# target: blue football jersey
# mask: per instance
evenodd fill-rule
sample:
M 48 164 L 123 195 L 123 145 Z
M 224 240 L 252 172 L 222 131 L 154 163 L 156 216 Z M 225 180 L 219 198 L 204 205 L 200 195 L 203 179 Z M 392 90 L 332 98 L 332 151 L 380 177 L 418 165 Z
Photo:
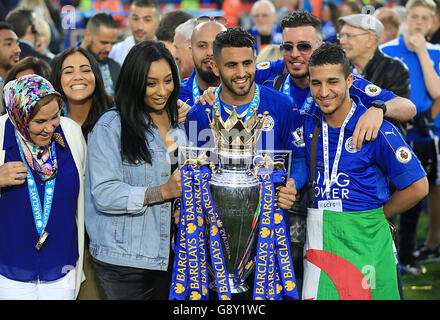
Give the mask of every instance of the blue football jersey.
M 341 155 L 337 171 L 336 181 L 330 188 L 330 200 L 342 199 L 342 211 L 360 211 L 378 208 L 389 200 L 389 178 L 399 191 L 427 175 L 419 161 L 396 127 L 387 121 L 383 122 L 375 141 L 364 143 L 360 152 L 351 146 L 352 136 L 358 119 L 367 110 L 356 96 L 351 96 L 357 105 L 352 117 L 348 122 L 344 132 Z M 315 207 L 322 200 L 327 200 L 326 187 L 324 175 L 323 134 L 322 128 L 317 146 L 315 179 Z M 304 139 L 307 158 L 306 163 L 310 166 L 310 158 L 312 134 L 317 122 L 322 126 L 322 114 L 318 106 L 314 106 L 302 116 L 303 120 Z M 331 174 L 336 153 L 340 131 L 341 129 L 328 126 L 329 156 L 329 171 Z
M 303 148 L 296 148 L 295 132 L 292 131 L 300 126 L 300 116 L 298 111 L 294 110 L 293 103 L 291 98 L 279 92 L 267 87 L 260 86 L 260 101 L 257 114 L 262 114 L 268 110 L 269 116 L 265 119 L 260 139 L 256 149 L 263 150 L 292 150 L 292 157 L 304 157 L 304 153 L 301 154 Z M 199 147 L 205 147 L 209 148 L 214 146 L 208 116 L 205 111 L 207 107 L 211 109 L 213 107 L 197 104 L 188 112 L 185 127 L 188 137 L 193 143 Z M 247 109 L 249 105 L 236 106 L 239 114 Z M 220 113 L 224 121 L 229 117 L 228 113 L 224 111 Z M 223 108 L 229 109 L 229 106 L 220 101 Z M 209 114 L 210 119 L 213 114 Z

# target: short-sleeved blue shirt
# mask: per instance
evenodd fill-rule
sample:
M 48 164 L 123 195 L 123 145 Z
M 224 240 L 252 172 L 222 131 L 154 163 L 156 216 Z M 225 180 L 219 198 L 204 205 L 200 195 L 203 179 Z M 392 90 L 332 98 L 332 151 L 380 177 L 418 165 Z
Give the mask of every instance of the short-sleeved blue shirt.
M 297 148 L 294 148 L 292 130 L 300 125 L 300 119 L 299 112 L 293 108 L 293 103 L 291 98 L 279 92 L 267 87 L 260 86 L 260 102 L 257 114 L 262 114 L 268 110 L 269 115 L 263 127 L 259 145 L 261 150 L 292 150 L 292 157 L 304 156 L 298 154 Z M 214 147 L 212 139 L 211 130 L 209 127 L 209 120 L 205 111 L 207 107 L 197 103 L 188 113 L 185 125 L 185 128 L 189 139 L 199 147 Z M 237 112 L 240 113 L 248 108 L 248 104 L 237 107 Z M 224 121 L 228 118 L 228 114 L 225 112 L 220 113 Z M 231 108 L 222 102 L 222 107 Z
M 357 107 L 352 117 L 345 128 L 342 151 L 337 173 L 337 182 L 330 188 L 331 200 L 341 199 L 343 211 L 360 211 L 378 208 L 389 200 L 389 178 L 400 191 L 426 175 L 424 170 L 419 161 L 405 141 L 396 127 L 387 121 L 383 122 L 375 141 L 364 143 L 360 152 L 350 146 L 352 135 L 359 117 L 367 110 L 356 96 L 351 96 Z M 304 137 L 308 167 L 310 164 L 312 134 L 316 124 L 322 126 L 322 113 L 317 105 L 313 104 L 312 108 L 303 114 L 304 128 Z M 325 192 L 322 128 L 319 136 L 316 155 L 315 190 L 315 206 L 318 207 L 318 201 L 327 199 Z M 334 161 L 340 132 L 340 128 L 333 128 L 328 125 L 329 153 L 329 172 L 331 173 Z
M 278 60 L 276 61 L 264 62 L 256 64 L 255 82 L 258 84 L 263 84 L 264 81 L 275 78 L 278 74 L 282 74 L 284 67 L 284 60 Z M 180 86 L 179 99 L 186 103 L 190 106 L 193 106 L 195 101 L 194 86 L 194 80 L 196 76 L 195 68 L 190 76 L 182 81 Z M 204 92 L 196 85 L 197 88 L 200 95 Z

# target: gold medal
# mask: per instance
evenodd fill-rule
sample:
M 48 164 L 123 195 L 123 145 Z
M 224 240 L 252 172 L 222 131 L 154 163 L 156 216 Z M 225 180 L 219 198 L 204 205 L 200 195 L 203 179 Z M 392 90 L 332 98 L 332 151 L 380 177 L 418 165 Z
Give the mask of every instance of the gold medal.
M 47 231 L 43 231 L 43 232 L 40 237 L 40 238 L 35 247 L 36 250 L 39 251 L 46 240 L 48 236 L 49 235 Z

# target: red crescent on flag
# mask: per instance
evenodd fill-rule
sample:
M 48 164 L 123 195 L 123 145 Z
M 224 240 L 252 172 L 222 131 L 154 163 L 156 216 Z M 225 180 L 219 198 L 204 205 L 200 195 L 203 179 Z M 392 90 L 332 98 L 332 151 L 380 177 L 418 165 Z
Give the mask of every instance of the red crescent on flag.
M 366 279 L 357 267 L 347 260 L 333 253 L 321 250 L 313 249 L 309 249 L 306 253 L 305 259 L 319 268 L 326 273 L 333 282 L 337 290 L 341 300 L 372 300 L 372 296 L 370 287 Z

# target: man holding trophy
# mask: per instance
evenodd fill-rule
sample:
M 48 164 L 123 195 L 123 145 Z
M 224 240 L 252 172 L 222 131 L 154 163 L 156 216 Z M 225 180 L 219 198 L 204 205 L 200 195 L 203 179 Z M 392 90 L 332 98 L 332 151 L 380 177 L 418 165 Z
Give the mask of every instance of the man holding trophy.
M 189 140 L 194 142 L 196 155 L 185 155 L 182 164 L 182 194 L 179 228 L 175 243 L 175 258 L 170 299 L 208 299 L 208 287 L 223 300 L 235 297 L 252 297 L 256 300 L 273 299 L 299 299 L 290 251 L 289 231 L 283 210 L 291 207 L 295 201 L 296 189 L 295 183 L 304 184 L 306 177 L 305 170 L 296 170 L 305 167 L 304 151 L 294 147 L 295 137 L 290 130 L 298 126 L 300 120 L 298 112 L 293 110 L 291 98 L 270 88 L 255 84 L 255 41 L 251 34 L 238 27 L 229 29 L 218 34 L 214 42 L 212 69 L 222 82 L 216 91 L 216 102 L 211 109 L 197 103 L 189 112 L 185 124 Z M 293 162 L 296 167 L 295 172 L 302 172 L 303 177 L 289 178 L 288 173 Z M 217 157 L 217 167 L 202 150 L 209 150 L 211 159 L 214 153 Z M 208 270 L 214 281 L 208 284 Z M 246 280 L 252 274 L 250 282 L 254 285 L 249 286 Z

